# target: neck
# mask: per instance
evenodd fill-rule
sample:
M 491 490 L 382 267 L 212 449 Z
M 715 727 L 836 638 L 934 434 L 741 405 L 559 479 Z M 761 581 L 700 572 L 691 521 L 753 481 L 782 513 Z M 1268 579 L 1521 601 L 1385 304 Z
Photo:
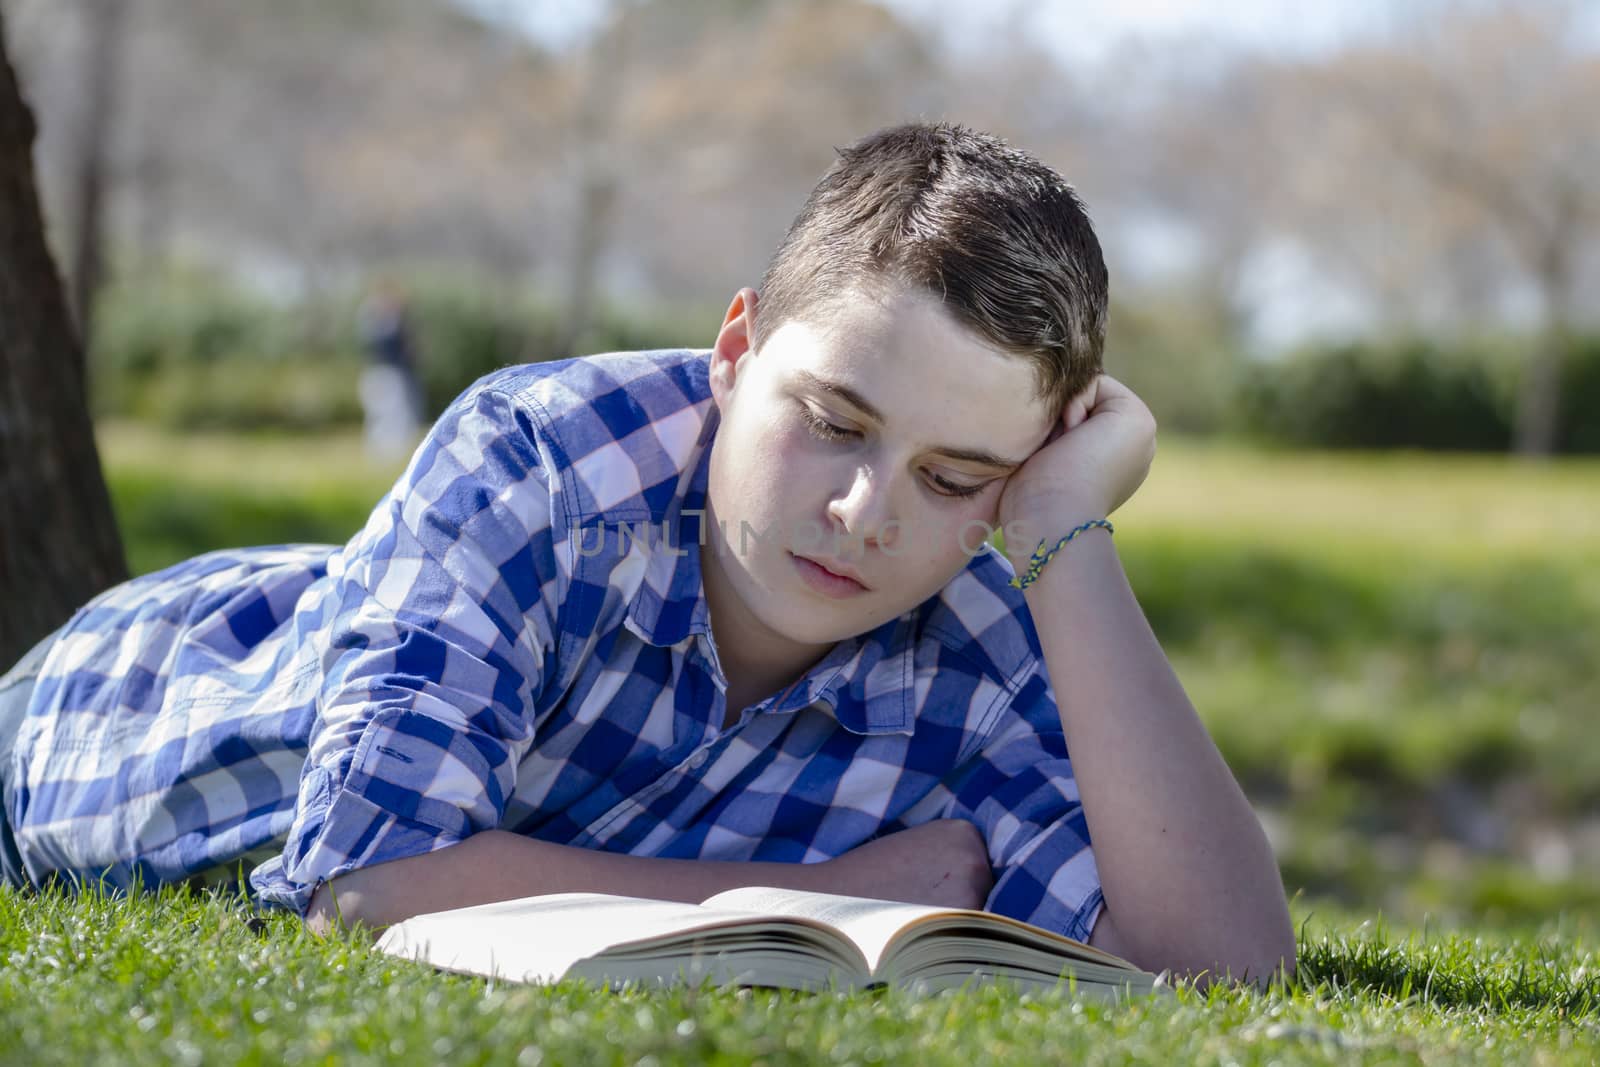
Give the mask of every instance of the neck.
M 707 599 L 713 640 L 727 681 L 730 713 L 774 694 L 803 675 L 805 671 L 823 657 L 832 646 L 800 643 L 766 626 L 747 608 L 731 585 L 717 543 L 718 524 L 709 514 L 711 535 L 700 548 L 702 578 Z

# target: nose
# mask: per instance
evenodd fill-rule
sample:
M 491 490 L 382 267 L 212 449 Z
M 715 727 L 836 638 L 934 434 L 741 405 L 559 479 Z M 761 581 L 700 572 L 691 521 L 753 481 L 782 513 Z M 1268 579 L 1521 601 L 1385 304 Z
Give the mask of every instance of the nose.
M 830 500 L 827 510 L 836 532 L 842 537 L 892 550 L 899 532 L 887 478 L 864 464 L 858 467 L 847 495 Z

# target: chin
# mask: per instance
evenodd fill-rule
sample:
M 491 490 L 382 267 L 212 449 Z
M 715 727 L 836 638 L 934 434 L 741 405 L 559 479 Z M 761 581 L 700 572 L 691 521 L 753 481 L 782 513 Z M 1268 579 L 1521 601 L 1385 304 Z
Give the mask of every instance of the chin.
M 864 629 L 852 629 L 850 620 L 836 616 L 832 619 L 817 617 L 819 613 L 812 611 L 785 610 L 782 604 L 774 613 L 763 617 L 762 621 L 775 633 L 794 643 L 810 645 L 830 645 L 859 633 Z
M 910 609 L 907 605 L 894 610 L 879 602 L 867 607 L 860 605 L 836 606 L 831 612 L 826 604 L 807 604 L 804 612 L 792 610 L 782 614 L 768 624 L 794 641 L 810 644 L 831 644 L 866 633 Z

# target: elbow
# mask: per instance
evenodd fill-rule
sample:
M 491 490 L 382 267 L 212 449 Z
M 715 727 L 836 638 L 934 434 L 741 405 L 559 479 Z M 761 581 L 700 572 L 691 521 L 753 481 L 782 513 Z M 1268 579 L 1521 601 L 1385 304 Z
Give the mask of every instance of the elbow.
M 392 919 L 378 918 L 370 893 L 363 892 L 357 876 L 364 872 L 357 871 L 320 883 L 314 892 L 303 920 L 304 926 L 316 936 L 325 938 L 353 931 L 371 939 Z
M 1292 980 L 1296 972 L 1297 944 L 1292 926 L 1285 914 L 1281 923 L 1274 923 L 1270 929 L 1234 930 L 1209 949 L 1196 945 L 1190 948 L 1190 962 L 1175 962 L 1168 969 L 1171 976 L 1190 982 L 1197 988 L 1204 989 L 1215 984 L 1249 986 L 1263 991 L 1273 984 Z
M 303 919 L 304 927 L 315 935 L 324 938 L 331 936 L 341 927 L 344 910 L 336 896 L 331 882 L 322 882 L 315 890 Z
M 370 940 L 387 927 L 418 914 L 506 898 L 509 894 L 489 895 L 474 891 L 475 884 L 461 875 L 463 863 L 483 865 L 477 848 L 495 843 L 499 831 L 488 831 L 469 839 L 481 845 L 456 844 L 446 848 L 351 869 L 317 885 L 302 921 L 308 930 L 322 937 L 356 930 Z
M 1240 962 L 1243 966 L 1238 972 L 1241 976 L 1239 981 L 1263 990 L 1276 983 L 1288 983 L 1295 977 L 1297 962 L 1297 945 L 1291 927 L 1279 936 L 1275 936 Z
M 1244 943 L 1233 945 L 1225 958 L 1220 959 L 1214 972 L 1215 980 L 1231 984 L 1247 985 L 1263 990 L 1276 983 L 1287 983 L 1294 978 L 1297 961 L 1297 944 L 1292 926 L 1286 917 L 1280 928 L 1261 932 Z M 1197 976 L 1197 985 L 1210 985 L 1209 976 Z
M 1283 934 L 1276 953 L 1277 975 L 1283 983 L 1289 983 L 1296 977 L 1298 944 L 1292 924 Z
M 1275 983 L 1289 983 L 1296 974 L 1298 943 L 1292 919 L 1280 883 L 1274 878 L 1275 891 L 1267 892 L 1256 907 L 1239 916 L 1236 927 L 1238 937 L 1230 938 L 1227 954 L 1218 961 L 1226 965 L 1221 971 L 1228 981 L 1264 990 Z
M 1256 967 L 1249 974 L 1249 980 L 1262 989 L 1274 982 L 1289 983 L 1296 975 L 1298 944 L 1295 930 L 1285 899 L 1279 894 L 1274 919 L 1262 933 L 1261 943 L 1254 955 Z

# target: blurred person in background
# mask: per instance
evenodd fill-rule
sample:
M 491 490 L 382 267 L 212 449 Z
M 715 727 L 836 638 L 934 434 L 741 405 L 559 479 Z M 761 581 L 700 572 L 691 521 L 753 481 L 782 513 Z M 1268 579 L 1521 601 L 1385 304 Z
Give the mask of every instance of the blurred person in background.
M 381 279 L 359 309 L 359 330 L 367 359 L 359 384 L 366 451 L 373 459 L 388 460 L 407 454 L 415 444 L 421 429 L 421 403 L 413 352 L 413 343 L 405 294 L 391 279 Z

